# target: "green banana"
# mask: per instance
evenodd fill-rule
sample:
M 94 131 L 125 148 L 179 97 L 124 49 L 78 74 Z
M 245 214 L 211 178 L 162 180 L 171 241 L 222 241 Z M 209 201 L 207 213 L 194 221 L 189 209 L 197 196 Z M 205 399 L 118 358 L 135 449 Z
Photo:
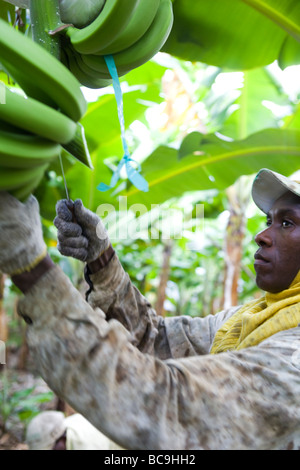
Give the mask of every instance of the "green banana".
M 119 70 L 120 74 L 124 74 L 131 70 L 144 64 L 156 55 L 162 48 L 168 38 L 172 28 L 174 19 L 172 1 L 170 0 L 160 0 L 160 4 L 156 15 L 150 27 L 142 38 L 129 48 L 115 55 L 117 66 Z
M 52 161 L 58 157 L 61 151 L 61 147 L 60 145 L 34 135 L 18 134 L 0 130 L 0 167 L 22 169 L 35 167 Z
M 80 66 L 84 67 L 83 66 L 87 67 L 91 71 L 89 75 L 95 74 L 101 78 L 106 79 L 111 79 L 111 76 L 108 70 L 107 66 L 105 62 L 104 57 L 96 55 L 90 54 L 81 54 L 80 60 L 83 65 Z
M 83 59 L 84 55 L 77 53 L 75 56 L 78 67 L 80 68 L 82 72 L 90 77 L 94 78 L 99 79 L 107 80 L 108 82 L 106 86 L 112 84 L 112 80 L 110 75 L 109 72 L 100 74 L 102 73 L 96 71 L 87 65 Z
M 5 90 L 5 97 L 6 103 L 0 106 L 0 119 L 4 121 L 27 131 L 55 142 L 66 144 L 74 138 L 76 131 L 76 123 L 63 114 L 50 107 L 31 98 L 26 98 L 18 93 L 11 91 L 6 85 Z
M 113 41 L 107 47 L 101 47 L 97 50 L 97 54 L 101 53 L 101 55 L 117 53 L 131 46 L 139 40 L 146 32 L 152 23 L 157 12 L 161 0 L 140 0 L 130 19 L 130 20 L 125 29 L 117 34 Z
M 160 4 L 156 15 L 150 27 L 141 39 L 125 50 L 114 55 L 114 59 L 118 72 L 119 76 L 125 75 L 127 73 L 131 70 L 144 64 L 160 51 L 169 36 L 173 23 L 173 9 L 171 0 L 160 0 Z M 90 54 L 82 57 L 85 63 L 96 71 L 104 74 L 108 72 L 105 60 L 103 56 Z
M 139 4 L 140 0 L 106 0 L 104 7 L 98 17 L 88 26 L 82 29 L 77 29 L 72 27 L 68 28 L 67 33 L 74 47 L 78 52 L 86 54 L 95 54 L 99 48 L 108 46 L 114 39 L 118 35 L 125 29 L 130 20 L 132 15 Z
M 36 151 L 41 153 L 41 164 L 46 159 L 51 156 L 51 145 L 54 150 L 57 157 L 59 154 L 59 148 L 61 151 L 61 147 L 57 144 L 30 134 L 25 130 L 12 125 L 0 119 L 0 128 L 1 130 L 10 134 L 19 142 L 20 134 L 24 139 L 24 145 L 30 141 L 26 141 L 25 137 L 35 138 L 38 145 L 39 141 L 42 145 Z M 93 167 L 90 156 L 86 140 L 83 126 L 78 122 L 76 125 L 76 131 L 72 140 L 66 144 L 61 144 L 61 146 L 67 150 L 71 155 L 88 167 L 92 169 Z M 27 156 L 30 161 L 30 149 L 28 146 L 28 152 Z M 49 147 L 49 152 L 45 154 L 45 150 Z M 14 150 L 12 146 L 11 155 L 13 155 Z M 27 161 L 22 160 L 25 166 Z M 34 148 L 32 148 L 32 152 L 34 152 Z M 0 156 L 1 154 L 1 148 L 0 150 Z M 24 156 L 26 157 L 26 151 Z M 19 150 L 22 151 L 21 147 Z
M 21 185 L 17 188 L 9 191 L 13 196 L 21 201 L 25 201 L 32 193 L 38 186 L 43 178 L 44 174 L 47 169 L 49 165 L 48 164 L 39 167 L 39 172 L 38 172 L 26 183 Z
M 16 126 L 10 124 L 0 119 L 0 128 L 1 130 L 6 132 L 20 134 L 27 135 L 29 134 L 26 130 L 19 128 Z
M 54 108 L 56 107 L 56 103 L 51 98 L 45 91 L 45 90 L 36 86 L 35 80 L 32 80 L 32 77 L 29 76 L 21 69 L 12 62 L 7 62 L 2 59 L 1 62 L 10 76 L 13 80 L 15 82 L 20 86 L 28 96 L 37 100 Z
M 64 23 L 73 25 L 77 28 L 82 28 L 86 26 L 96 19 L 96 18 L 100 13 L 105 3 L 105 0 L 84 0 L 84 8 L 82 0 L 59 0 L 60 13 L 61 21 Z
M 87 104 L 80 88 L 80 85 L 76 79 L 64 65 L 39 45 L 23 34 L 19 32 L 4 21 L 0 19 L 0 61 L 4 61 L 7 65 L 13 63 L 24 76 L 23 84 L 25 93 L 32 94 L 32 98 L 40 99 L 41 93 L 55 103 L 56 107 L 73 120 L 78 122 L 85 113 L 87 108 Z M 34 94 L 34 89 L 32 86 L 27 91 L 26 82 L 30 81 L 35 84 L 38 95 Z
M 93 89 L 98 89 L 111 85 L 112 81 L 110 77 L 108 73 L 106 79 L 100 77 L 98 79 L 97 76 L 92 76 L 88 74 L 84 71 L 82 69 L 79 65 L 74 54 L 67 54 L 68 56 L 69 69 L 83 86 Z
M 48 165 L 45 165 L 27 169 L 17 169 L 19 170 L 3 167 L 2 168 L 0 164 L 0 187 L 2 191 L 16 190 L 22 187 L 31 182 L 40 176 L 41 172 L 44 172 Z

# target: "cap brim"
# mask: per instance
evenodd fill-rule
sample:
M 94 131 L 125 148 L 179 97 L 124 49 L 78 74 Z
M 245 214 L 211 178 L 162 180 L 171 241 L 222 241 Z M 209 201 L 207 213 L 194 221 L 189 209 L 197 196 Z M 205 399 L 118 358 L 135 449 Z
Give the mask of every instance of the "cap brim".
M 273 171 L 266 169 L 261 169 L 257 175 L 253 183 L 252 190 L 252 198 L 255 203 L 263 212 L 267 214 L 270 210 L 277 199 L 278 199 L 284 194 L 289 191 L 300 197 L 300 184 L 296 182 L 292 181 L 286 177 Z

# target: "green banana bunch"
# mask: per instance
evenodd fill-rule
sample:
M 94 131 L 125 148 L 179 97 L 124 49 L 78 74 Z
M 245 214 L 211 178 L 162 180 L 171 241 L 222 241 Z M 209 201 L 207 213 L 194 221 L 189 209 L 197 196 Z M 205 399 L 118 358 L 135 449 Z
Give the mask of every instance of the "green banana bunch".
M 91 168 L 91 164 L 82 128 L 79 121 L 84 114 L 87 106 L 78 81 L 74 76 L 65 66 L 39 45 L 0 19 L 0 61 L 8 73 L 19 85 L 24 91 L 16 88 L 12 89 L 4 85 L 4 103 L 0 104 L 0 190 L 7 190 L 20 199 L 26 199 L 39 183 L 50 163 L 58 158 L 63 148 Z
M 92 88 L 99 88 L 104 87 L 111 83 L 109 74 L 104 57 L 106 55 L 113 55 L 117 68 L 119 76 L 125 75 L 133 69 L 145 63 L 161 50 L 169 35 L 173 25 L 173 11 L 172 0 L 106 0 L 105 5 L 96 19 L 89 25 L 81 29 L 70 27 L 66 31 L 65 52 L 66 58 L 65 63 L 82 85 Z
M 66 70 L 66 67 L 39 45 L 26 36 L 20 33 L 3 20 L 0 20 L 0 60 L 12 75 L 18 70 L 19 75 L 16 79 L 19 83 L 21 87 L 31 98 L 35 98 L 47 104 L 50 103 L 77 123 L 86 111 L 86 102 L 82 93 L 78 82 L 73 75 Z M 28 82 L 35 85 L 27 89 Z

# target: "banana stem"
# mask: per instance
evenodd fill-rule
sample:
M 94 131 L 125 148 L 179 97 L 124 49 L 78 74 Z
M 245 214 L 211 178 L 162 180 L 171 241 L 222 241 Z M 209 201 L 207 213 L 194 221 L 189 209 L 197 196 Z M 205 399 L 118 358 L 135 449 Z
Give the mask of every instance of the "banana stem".
M 55 57 L 60 60 L 61 52 L 60 40 L 59 35 L 50 35 L 49 32 L 56 29 L 62 25 L 60 15 L 59 0 L 30 0 L 30 15 L 33 40 L 38 43 Z

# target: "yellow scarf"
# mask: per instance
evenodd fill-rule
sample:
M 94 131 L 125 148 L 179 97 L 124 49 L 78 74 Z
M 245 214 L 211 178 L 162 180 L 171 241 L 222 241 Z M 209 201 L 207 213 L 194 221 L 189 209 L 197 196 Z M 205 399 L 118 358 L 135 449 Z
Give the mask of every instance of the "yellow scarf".
M 300 270 L 296 277 L 289 288 L 277 294 L 266 293 L 264 296 L 257 300 L 251 301 L 237 311 L 217 332 L 211 350 L 211 355 L 230 350 L 237 350 L 257 345 L 264 340 L 278 332 L 296 327 L 300 324 Z

